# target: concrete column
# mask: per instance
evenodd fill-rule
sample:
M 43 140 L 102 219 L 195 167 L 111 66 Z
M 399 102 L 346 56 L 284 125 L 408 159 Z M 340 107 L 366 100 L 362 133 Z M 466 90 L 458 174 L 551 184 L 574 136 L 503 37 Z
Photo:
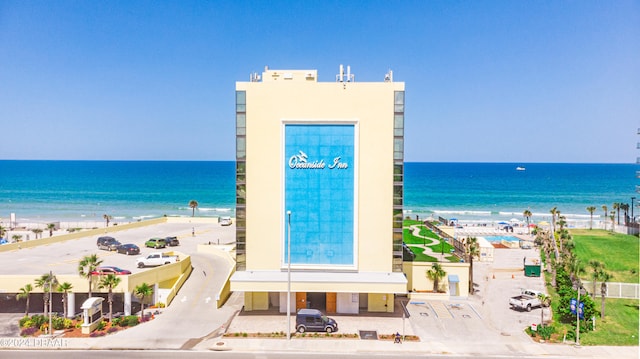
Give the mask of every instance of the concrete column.
M 130 292 L 124 292 L 124 315 L 128 316 L 131 315 L 132 299 L 132 293 Z
M 75 293 L 71 292 L 70 291 L 67 295 L 67 301 L 65 304 L 67 307 L 67 317 L 70 318 L 74 317 L 76 313 L 75 312 Z
M 155 283 L 154 286 L 153 302 L 149 304 L 152 305 L 158 303 L 159 299 L 159 284 L 157 283 Z

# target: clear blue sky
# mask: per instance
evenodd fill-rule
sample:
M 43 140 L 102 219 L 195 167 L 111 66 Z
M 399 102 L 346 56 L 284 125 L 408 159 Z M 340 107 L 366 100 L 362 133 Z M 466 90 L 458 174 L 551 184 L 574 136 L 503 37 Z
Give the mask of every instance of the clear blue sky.
M 320 81 L 334 81 L 339 65 L 350 65 L 357 81 L 381 81 L 390 68 L 394 73 L 394 80 L 406 82 L 406 132 L 405 145 L 406 161 L 499 162 L 565 162 L 634 163 L 640 152 L 636 147 L 640 125 L 640 1 L 195 1 L 4 1 L 0 1 L 0 159 L 183 160 L 234 160 L 234 100 L 235 81 L 248 81 L 250 72 L 261 72 L 266 64 L 273 69 L 318 69 Z

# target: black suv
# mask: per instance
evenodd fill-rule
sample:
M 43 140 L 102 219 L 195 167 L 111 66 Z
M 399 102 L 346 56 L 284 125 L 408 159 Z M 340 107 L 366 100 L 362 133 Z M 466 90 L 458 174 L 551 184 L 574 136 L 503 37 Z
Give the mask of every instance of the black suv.
M 97 240 L 97 245 L 99 249 L 107 250 L 111 251 L 116 250 L 116 247 L 121 244 L 121 243 L 114 238 L 112 237 L 106 236 L 102 236 L 104 237 L 99 237 Z
M 167 246 L 179 246 L 180 244 L 179 239 L 178 241 L 177 237 L 173 236 L 174 237 L 166 237 L 165 240 Z

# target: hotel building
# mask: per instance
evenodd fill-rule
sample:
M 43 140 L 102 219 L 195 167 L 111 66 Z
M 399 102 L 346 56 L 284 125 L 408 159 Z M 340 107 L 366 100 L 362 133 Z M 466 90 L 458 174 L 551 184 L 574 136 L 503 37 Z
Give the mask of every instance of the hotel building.
M 379 82 L 356 82 L 348 67 L 346 74 L 341 66 L 335 82 L 318 82 L 317 70 L 265 70 L 261 76 L 253 74 L 249 82 L 236 82 L 236 270 L 231 279 L 231 291 L 244 292 L 244 311 L 277 309 L 285 314 L 289 296 L 291 313 L 301 308 L 315 308 L 331 313 L 394 312 L 394 294 L 407 293 L 407 279 L 403 273 L 402 251 L 404 129 L 404 82 L 393 82 L 391 71 Z

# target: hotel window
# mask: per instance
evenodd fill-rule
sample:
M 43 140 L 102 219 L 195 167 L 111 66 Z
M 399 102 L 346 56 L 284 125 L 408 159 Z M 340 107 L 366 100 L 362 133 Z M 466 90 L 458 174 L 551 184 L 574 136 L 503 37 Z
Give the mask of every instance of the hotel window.
M 403 190 L 404 168 L 404 111 L 405 107 L 404 98 L 404 91 L 394 91 L 394 112 L 393 125 L 394 129 L 393 154 L 394 167 L 393 178 L 393 240 L 393 251 L 392 264 L 394 272 L 402 272 L 402 253 L 403 231 L 402 227 L 403 215 Z
M 246 270 L 246 91 L 236 91 L 236 224 L 236 270 Z

